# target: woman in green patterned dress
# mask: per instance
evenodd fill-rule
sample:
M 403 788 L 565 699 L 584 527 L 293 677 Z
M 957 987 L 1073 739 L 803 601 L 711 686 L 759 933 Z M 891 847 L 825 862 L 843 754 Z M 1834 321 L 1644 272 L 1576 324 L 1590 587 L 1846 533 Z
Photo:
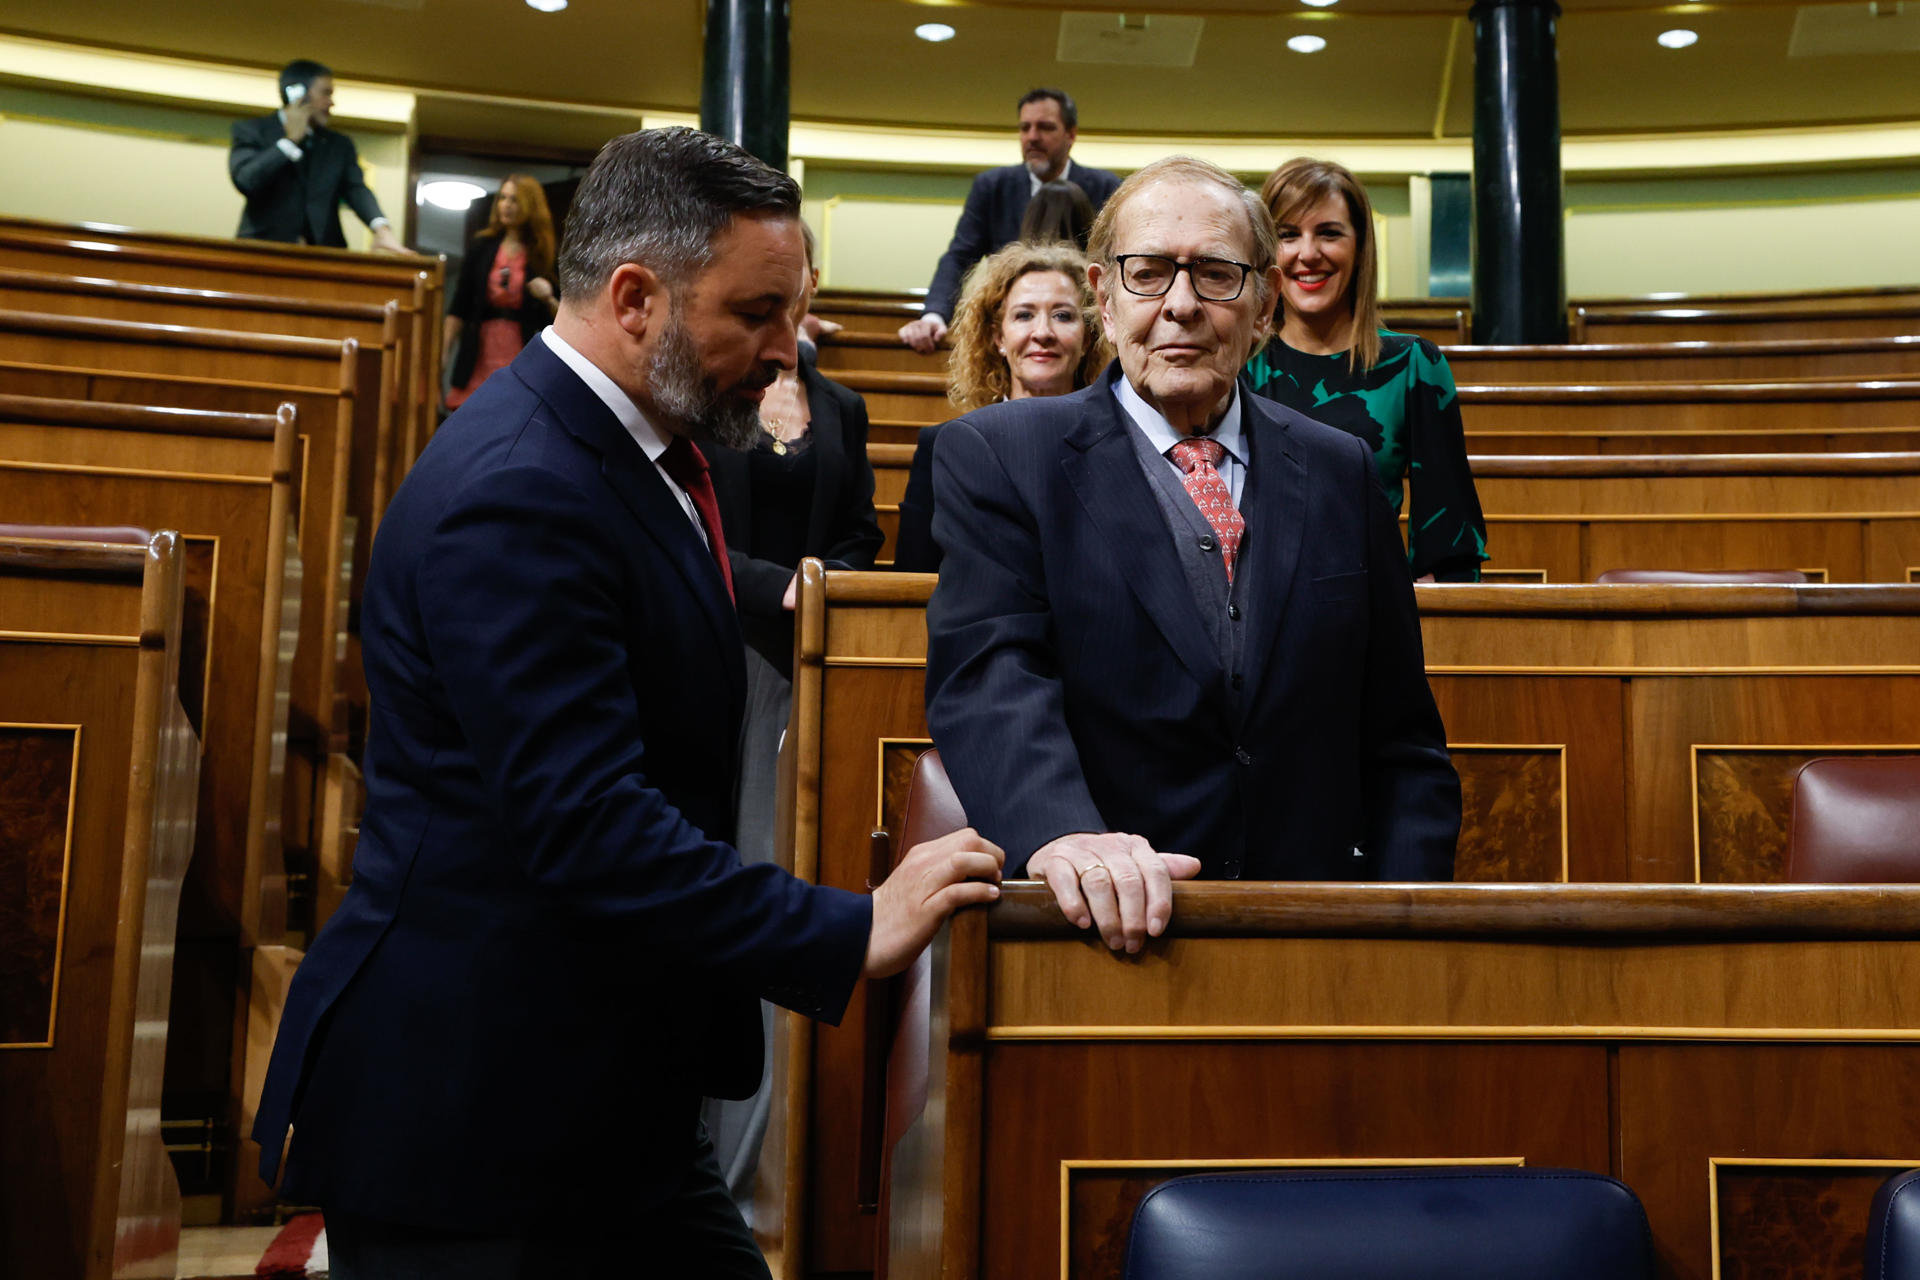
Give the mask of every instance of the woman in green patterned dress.
M 1384 490 L 1398 513 L 1412 484 L 1409 562 L 1418 581 L 1475 582 L 1486 554 L 1484 521 L 1468 464 L 1457 394 L 1448 365 L 1436 346 L 1423 338 L 1381 330 L 1377 294 L 1378 269 L 1370 200 L 1353 174 L 1338 164 L 1302 158 L 1286 162 L 1267 179 L 1261 193 L 1278 226 L 1282 298 L 1273 338 L 1251 361 L 1246 371 L 1255 391 L 1320 421 L 1358 435 L 1371 445 Z

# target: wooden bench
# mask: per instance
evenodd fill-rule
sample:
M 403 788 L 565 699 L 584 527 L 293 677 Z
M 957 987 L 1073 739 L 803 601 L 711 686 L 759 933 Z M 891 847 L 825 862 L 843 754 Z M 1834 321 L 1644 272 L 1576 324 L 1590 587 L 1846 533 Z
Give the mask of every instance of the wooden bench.
M 1706 341 L 1742 341 L 1787 338 L 1865 338 L 1920 333 L 1920 297 L 1908 295 L 1808 303 L 1805 299 L 1768 300 L 1743 304 L 1683 302 L 1658 306 L 1578 305 L 1571 308 L 1570 340 L 1575 343 Z
M 248 947 L 280 941 L 286 929 L 288 887 L 282 835 L 282 758 L 297 617 L 299 557 L 293 537 L 291 479 L 297 432 L 291 409 L 274 418 L 0 396 L 0 511 L 25 522 L 71 525 L 111 521 L 179 531 L 189 598 L 203 602 L 211 617 L 209 642 L 185 681 L 189 719 L 204 737 L 198 829 L 182 902 L 173 1010 L 179 1032 L 168 1060 L 167 1091 L 180 1108 L 218 1104 L 219 1118 L 231 1119 L 239 1070 L 236 1018 L 246 1002 Z
M 1636 342 L 1557 346 L 1452 346 L 1442 347 L 1458 386 L 1546 383 L 1584 385 L 1624 382 L 1684 382 L 1899 378 L 1920 377 L 1920 336 L 1904 335 L 1891 337 L 1808 339 L 1731 342 Z
M 1524 431 L 1544 434 L 1607 431 L 1755 432 L 1788 428 L 1856 431 L 1881 428 L 1909 429 L 1920 425 L 1920 378 L 1773 380 L 1761 382 L 1658 382 L 1581 385 L 1479 385 L 1461 388 L 1459 398 L 1470 451 L 1475 452 L 1473 437 L 1486 433 Z
M 1470 460 L 1488 529 L 1488 577 L 1503 581 L 1585 583 L 1608 569 L 1801 569 L 1820 582 L 1920 583 L 1920 453 L 1559 457 L 1480 457 Z
M 1460 878 L 1493 881 L 1768 881 L 1782 879 L 1791 776 L 1812 754 L 1920 750 L 1920 587 L 1420 586 L 1427 666 L 1464 788 Z M 935 583 L 931 575 L 825 573 L 813 561 L 802 565 L 793 726 L 793 861 L 797 874 L 854 889 L 877 877 L 868 834 L 895 826 L 913 764 L 928 742 L 924 716 L 925 603 Z M 812 1273 L 871 1269 L 873 1219 L 859 1210 L 879 1139 L 870 1074 L 869 995 L 860 992 L 839 1029 L 818 1028 L 795 1018 L 783 1032 L 807 1092 L 784 1098 L 795 1125 L 785 1140 L 784 1247 Z
M 1873 1193 L 1920 1150 L 1920 1112 L 1901 1104 L 1920 1084 L 1920 1020 L 1908 995 L 1920 981 L 1919 886 L 1177 884 L 1168 932 L 1121 960 L 1064 923 L 1043 885 L 1009 884 L 995 907 L 961 912 L 934 942 L 923 1035 L 927 1100 L 894 1152 L 889 1275 L 966 1280 L 1083 1280 L 1119 1274 L 1133 1209 L 1155 1184 L 1186 1174 L 1465 1165 L 1583 1169 L 1620 1178 L 1639 1198 L 1660 1275 L 1848 1280 L 1871 1271 L 1862 1250 Z
M 365 452 L 371 508 L 380 510 L 406 467 L 392 424 L 409 411 L 401 399 L 405 381 L 398 305 L 330 301 L 124 282 L 0 268 L 0 309 L 131 322 L 335 340 L 353 339 L 364 358 L 357 361 L 353 394 L 375 408 L 355 422 L 354 452 Z
M 392 434 L 396 483 L 433 431 L 439 402 L 442 315 L 445 308 L 443 259 L 416 255 L 378 255 L 260 241 L 191 237 L 94 224 L 66 225 L 0 216 L 0 267 L 107 278 L 120 281 L 282 296 L 288 298 L 383 305 L 394 301 L 399 315 L 400 358 L 404 371 Z
M 179 699 L 185 559 L 178 536 L 159 532 L 141 546 L 0 539 L 0 862 L 5 888 L 0 910 L 0 1132 L 6 1133 L 0 1181 L 0 1272 L 10 1276 L 97 1278 L 172 1274 L 180 1224 L 180 1195 L 158 1126 L 175 924 L 182 881 L 192 849 L 199 749 Z

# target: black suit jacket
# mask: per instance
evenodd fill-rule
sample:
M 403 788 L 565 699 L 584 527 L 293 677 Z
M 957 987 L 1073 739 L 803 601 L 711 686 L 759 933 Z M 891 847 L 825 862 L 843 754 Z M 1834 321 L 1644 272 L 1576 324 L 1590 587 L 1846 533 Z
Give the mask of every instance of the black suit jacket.
M 932 529 L 934 505 L 933 467 L 934 445 L 943 423 L 922 427 L 917 434 L 915 451 L 911 460 L 908 480 L 900 503 L 892 566 L 895 571 L 932 573 L 939 571 L 942 557 Z
M 884 539 L 873 507 L 874 477 L 867 455 L 868 417 L 863 397 L 820 374 L 810 349 L 802 347 L 798 372 L 807 393 L 812 451 L 817 459 L 810 507 L 803 539 L 804 553 L 857 569 L 870 569 Z M 780 604 L 797 565 L 754 558 L 742 549 L 751 546 L 757 521 L 762 518 L 754 499 L 750 452 L 716 448 L 707 451 L 729 552 L 736 597 L 747 642 L 782 673 L 791 675 L 793 634 L 792 617 Z
M 347 248 L 338 208 L 343 199 L 368 226 L 383 214 L 360 169 L 356 148 L 348 136 L 324 127 L 313 127 L 301 145 L 304 159 L 294 162 L 276 145 L 286 132 L 277 112 L 233 124 L 228 168 L 234 185 L 247 199 L 237 231 L 237 237 Z
M 865 897 L 806 884 L 768 864 L 742 865 L 730 840 L 737 746 L 746 693 L 743 647 L 719 569 L 666 482 L 606 405 L 540 340 L 484 385 L 438 432 L 395 495 L 378 533 L 364 599 L 363 650 L 374 715 L 365 757 L 367 798 L 350 891 L 300 965 L 288 996 L 254 1130 L 270 1183 L 290 1120 L 295 1124 L 285 1195 L 389 1221 L 493 1234 L 564 1218 L 632 1214 L 669 1196 L 688 1172 L 700 1095 L 748 1097 L 761 1072 L 759 996 L 823 1019 L 838 1019 L 862 970 L 872 908 Z
M 979 260 L 1019 238 L 1021 224 L 1032 195 L 1031 175 L 1023 163 L 986 170 L 974 179 L 950 244 L 938 265 L 926 299 L 925 310 L 952 321 L 964 276 Z M 1121 184 L 1117 174 L 1073 163 L 1067 177 L 1086 192 L 1096 215 Z
M 1237 687 L 1188 577 L 1113 390 L 1118 363 L 1096 384 L 1068 396 L 994 404 L 942 428 L 935 453 L 935 533 L 946 555 L 928 613 L 927 722 L 970 821 L 1007 851 L 1009 876 L 1050 839 L 1076 831 L 1127 831 L 1202 860 L 1206 877 L 1340 880 L 1450 879 L 1461 797 L 1425 674 L 1413 592 L 1396 529 L 1365 443 L 1240 389 L 1250 468 L 1240 504 L 1247 526 L 1232 592 L 1245 654 Z

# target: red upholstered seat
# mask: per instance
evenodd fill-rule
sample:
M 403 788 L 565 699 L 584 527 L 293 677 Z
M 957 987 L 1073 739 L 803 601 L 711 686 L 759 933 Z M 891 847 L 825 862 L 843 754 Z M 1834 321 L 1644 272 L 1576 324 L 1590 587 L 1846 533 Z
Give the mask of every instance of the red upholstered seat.
M 1654 569 L 1612 569 L 1602 573 L 1595 579 L 1598 584 L 1646 583 L 1663 584 L 1804 584 L 1811 581 L 1810 576 L 1800 570 L 1732 570 L 1698 571 Z
M 1920 881 L 1920 756 L 1876 757 L 1822 757 L 1806 763 L 1795 777 L 1789 840 L 1788 879 L 1805 883 L 1891 883 Z

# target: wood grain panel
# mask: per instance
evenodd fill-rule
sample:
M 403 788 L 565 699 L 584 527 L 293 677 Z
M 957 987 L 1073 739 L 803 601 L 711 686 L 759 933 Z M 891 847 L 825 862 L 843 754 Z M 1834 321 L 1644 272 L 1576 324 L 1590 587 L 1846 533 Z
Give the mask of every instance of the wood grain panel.
M 1746 1270 L 1745 1275 L 1808 1277 L 1861 1274 L 1822 1269 L 1847 1256 L 1849 1222 L 1865 1227 L 1864 1207 L 1853 1217 L 1862 1188 L 1828 1172 L 1824 1187 L 1818 1180 L 1821 1161 L 1908 1161 L 1920 1154 L 1920 1110 L 1909 1101 L 1920 1094 L 1920 1054 L 1907 1047 L 1854 1045 L 1698 1045 L 1625 1045 L 1619 1050 L 1620 1176 L 1641 1197 L 1656 1236 L 1664 1272 L 1678 1280 L 1710 1280 L 1715 1243 L 1726 1260 L 1764 1259 L 1770 1246 L 1785 1250 L 1773 1270 Z M 1750 1159 L 1806 1159 L 1813 1165 L 1803 1183 L 1758 1187 L 1766 1172 L 1735 1169 L 1717 1243 L 1713 1235 L 1710 1206 L 1715 1188 L 1730 1189 L 1708 1165 L 1713 1158 L 1734 1162 Z M 1750 1215 L 1762 1211 L 1789 1215 L 1768 1221 L 1753 1238 Z
M 1799 426 L 1766 429 L 1738 428 L 1721 431 L 1658 430 L 1646 426 L 1583 430 L 1554 425 L 1528 430 L 1503 431 L 1475 430 L 1467 434 L 1473 455 L 1522 455 L 1535 456 L 1736 454 L 1901 451 L 1920 450 L 1920 425 L 1853 429 L 1849 423 L 1816 417 Z
M 1721 1280 L 1850 1280 L 1865 1273 L 1865 1246 L 1872 1199 L 1881 1184 L 1897 1170 L 1883 1166 L 1845 1167 L 1783 1167 L 1720 1162 L 1714 1165 L 1715 1247 Z
M 1620 685 L 1614 680 L 1439 675 L 1429 679 L 1451 743 L 1559 743 L 1566 781 L 1560 812 L 1551 819 L 1517 810 L 1493 825 L 1491 811 L 1505 793 L 1485 768 L 1455 749 L 1455 762 L 1463 780 L 1463 812 L 1488 813 L 1488 824 L 1506 832 L 1511 846 L 1532 851 L 1515 864 L 1535 871 L 1553 867 L 1553 873 L 1529 878 L 1558 879 L 1562 823 L 1565 829 L 1567 873 L 1572 881 L 1611 881 L 1629 879 L 1625 835 L 1619 816 L 1625 806 L 1625 742 Z M 1464 798 L 1469 788 L 1487 798 L 1469 809 Z M 1527 760 L 1527 766 L 1537 772 L 1544 766 Z M 1463 817 L 1463 838 L 1471 825 Z
M 1606 1050 L 1592 1046 L 1540 1045 L 1166 1044 L 993 1045 L 987 1055 L 983 1185 L 989 1193 L 980 1274 L 1004 1280 L 1059 1276 L 1060 1260 L 1044 1243 L 1065 1238 L 1070 1249 L 1069 1277 L 1105 1277 L 1122 1249 L 1133 1204 L 1155 1178 L 1069 1173 L 1072 1217 L 1063 1225 L 1058 1194 L 1064 1163 L 1110 1159 L 1279 1161 L 1339 1157 L 1524 1160 L 1528 1163 L 1607 1170 Z
M 1585 582 L 1584 526 L 1570 522 L 1542 522 L 1508 521 L 1496 525 L 1489 522 L 1487 550 L 1490 557 L 1482 570 L 1523 572 L 1536 580 L 1552 582 Z
M 1450 747 L 1462 789 L 1462 825 L 1455 863 L 1455 881 L 1537 882 L 1565 880 L 1568 871 L 1564 798 L 1564 750 L 1560 748 L 1505 748 L 1486 746 Z
M 79 727 L 0 724 L 0 1047 L 51 1043 L 54 1024 L 54 994 L 66 887 Z

